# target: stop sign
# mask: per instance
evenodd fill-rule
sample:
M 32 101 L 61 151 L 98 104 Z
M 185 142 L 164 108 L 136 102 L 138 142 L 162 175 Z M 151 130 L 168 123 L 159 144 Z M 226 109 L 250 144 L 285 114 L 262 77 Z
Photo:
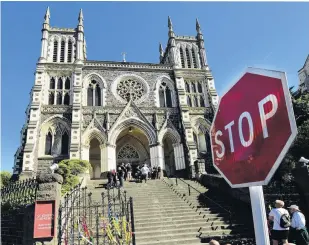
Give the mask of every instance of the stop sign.
M 289 91 L 285 74 L 282 72 L 253 68 L 248 68 L 227 92 L 222 95 L 220 102 L 211 127 L 211 137 L 212 153 L 214 166 L 223 176 L 228 183 L 233 187 L 247 187 L 267 184 L 278 167 L 297 134 L 297 129 Z

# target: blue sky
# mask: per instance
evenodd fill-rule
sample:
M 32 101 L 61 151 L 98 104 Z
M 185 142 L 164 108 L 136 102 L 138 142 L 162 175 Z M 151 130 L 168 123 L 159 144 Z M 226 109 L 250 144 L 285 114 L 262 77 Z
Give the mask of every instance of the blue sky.
M 197 2 L 2 2 L 1 25 L 1 98 L 2 110 L 1 155 L 2 169 L 11 171 L 13 165 L 15 152 L 20 144 L 20 131 L 25 121 L 25 111 L 30 99 L 29 94 L 34 82 L 34 72 L 40 53 L 42 23 L 46 8 L 50 5 L 51 15 L 51 25 L 59 27 L 76 27 L 79 9 L 83 8 L 88 59 L 121 61 L 121 52 L 126 51 L 128 61 L 157 63 L 159 58 L 158 46 L 160 41 L 165 48 L 167 40 L 167 15 L 171 16 L 176 35 L 196 35 L 194 18 L 198 17 L 204 36 L 208 62 L 213 74 L 217 90 L 220 95 L 236 76 L 248 66 L 255 66 L 286 71 L 290 87 L 298 84 L 297 71 L 302 67 L 309 52 L 309 33 L 307 28 L 309 21 L 309 3 L 261 3 L 253 2 L 249 3 Z

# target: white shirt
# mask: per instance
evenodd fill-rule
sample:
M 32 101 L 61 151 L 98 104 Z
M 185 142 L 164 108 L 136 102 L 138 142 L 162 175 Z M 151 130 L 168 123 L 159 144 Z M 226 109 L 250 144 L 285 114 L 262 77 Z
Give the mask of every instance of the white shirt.
M 282 228 L 280 225 L 280 219 L 283 214 L 285 214 L 289 216 L 289 212 L 286 209 L 282 208 L 274 208 L 274 210 L 273 208 L 269 214 L 269 216 L 273 216 L 274 217 L 273 222 L 273 230 L 289 230 L 289 228 Z
M 291 227 L 298 229 L 301 229 L 305 227 L 306 223 L 305 217 L 302 213 L 297 211 L 298 212 L 294 212 L 292 216 L 291 223 Z
M 144 166 L 144 168 L 143 166 L 141 170 L 142 174 L 148 174 L 149 170 L 147 166 Z

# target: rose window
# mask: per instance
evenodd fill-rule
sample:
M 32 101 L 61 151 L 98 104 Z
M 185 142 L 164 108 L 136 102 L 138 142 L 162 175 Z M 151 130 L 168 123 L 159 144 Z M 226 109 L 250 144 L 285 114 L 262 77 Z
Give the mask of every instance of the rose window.
M 138 159 L 139 157 L 139 156 L 136 150 L 131 145 L 127 144 L 123 147 L 122 147 L 118 154 L 118 159 Z
M 127 80 L 120 81 L 117 86 L 117 94 L 123 99 L 127 101 L 129 101 L 131 98 L 134 102 L 135 101 L 141 98 L 145 93 L 145 89 L 142 83 L 136 80 L 130 79 L 125 79 Z

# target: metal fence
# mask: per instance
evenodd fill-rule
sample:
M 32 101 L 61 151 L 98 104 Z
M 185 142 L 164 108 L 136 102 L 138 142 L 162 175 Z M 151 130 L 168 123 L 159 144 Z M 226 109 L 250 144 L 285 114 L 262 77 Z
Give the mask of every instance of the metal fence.
M 115 244 L 128 245 L 135 244 L 133 206 L 133 198 L 127 198 L 126 192 L 121 190 L 120 188 L 108 188 L 100 194 L 100 198 L 89 191 L 85 188 L 81 188 L 79 184 L 67 195 L 65 197 L 59 208 L 58 225 L 58 245 L 78 245 L 91 244 L 96 245 Z

